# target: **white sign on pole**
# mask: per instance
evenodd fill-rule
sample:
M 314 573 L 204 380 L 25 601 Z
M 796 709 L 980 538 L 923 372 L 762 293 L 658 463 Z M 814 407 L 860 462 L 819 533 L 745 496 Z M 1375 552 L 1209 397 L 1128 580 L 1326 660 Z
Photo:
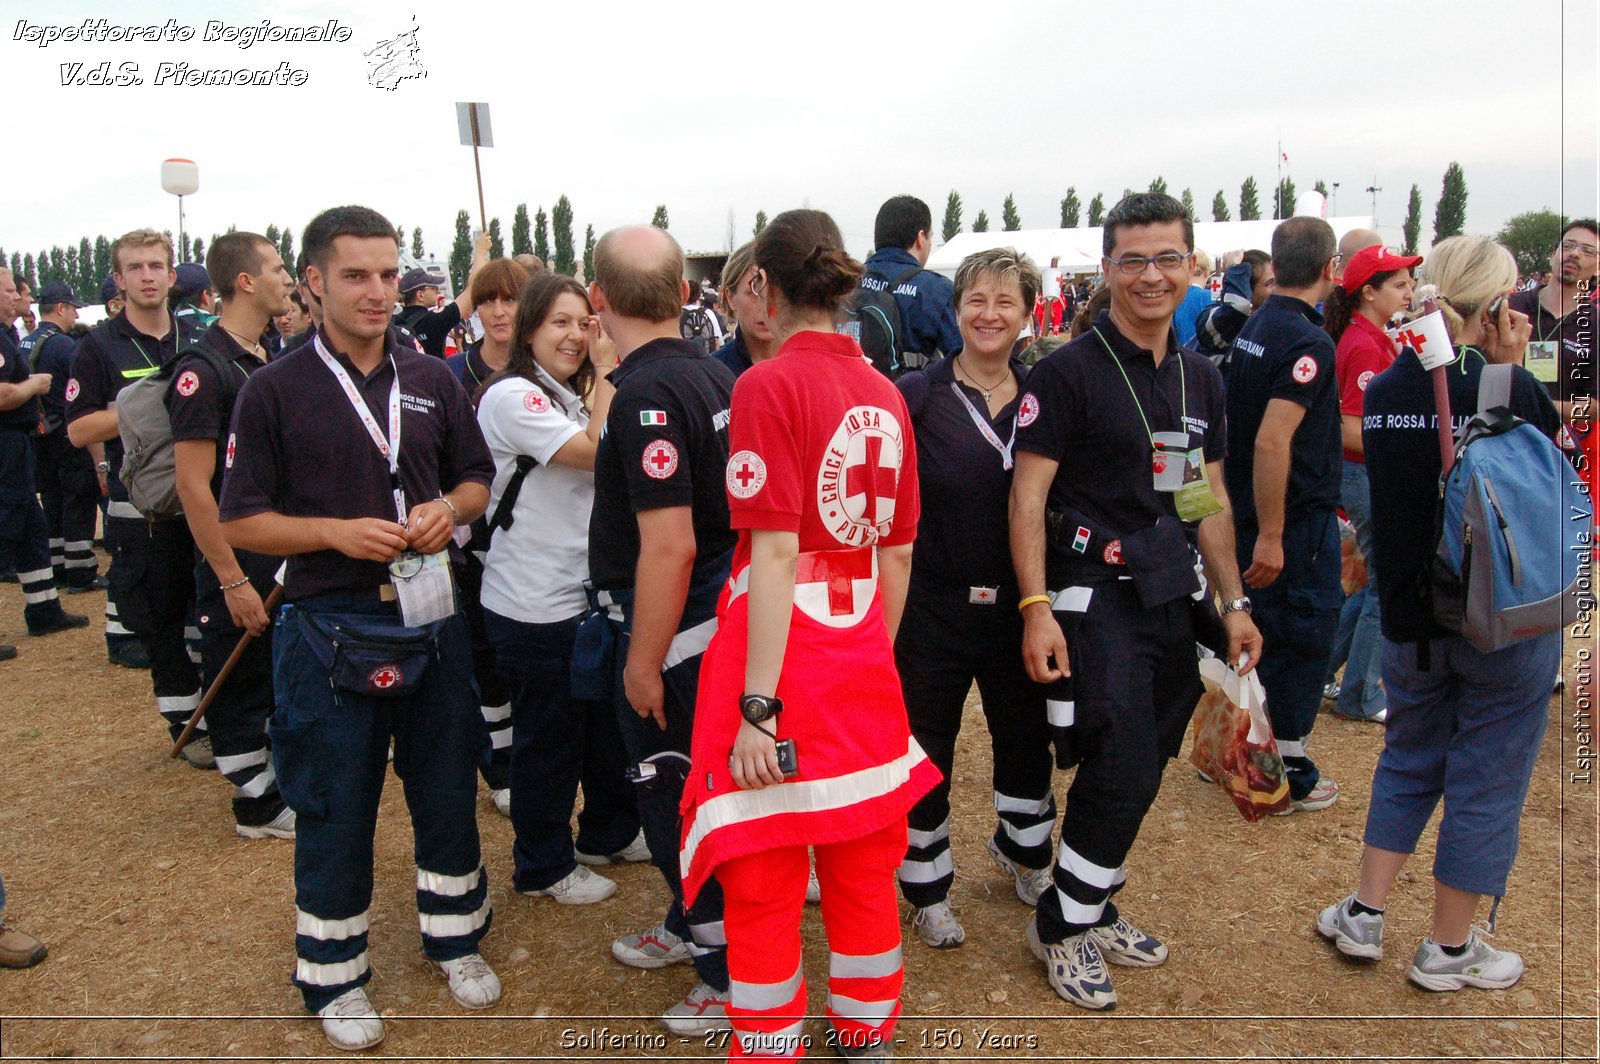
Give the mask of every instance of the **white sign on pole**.
M 1455 356 L 1441 311 L 1436 311 L 1408 323 L 1397 330 L 1388 330 L 1388 334 L 1395 342 L 1398 347 L 1412 349 L 1425 370 L 1431 370 L 1454 362 Z
M 488 103 L 456 102 L 456 108 L 460 141 L 463 146 L 484 147 L 493 147 Z M 476 116 L 476 138 L 474 137 L 473 120 Z

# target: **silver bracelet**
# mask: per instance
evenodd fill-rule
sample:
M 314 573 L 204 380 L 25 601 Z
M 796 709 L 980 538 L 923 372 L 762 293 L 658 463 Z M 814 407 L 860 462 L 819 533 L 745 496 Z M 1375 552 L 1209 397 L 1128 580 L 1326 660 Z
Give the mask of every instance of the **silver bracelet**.
M 225 592 L 239 588 L 249 583 L 249 578 L 246 576 L 235 582 L 227 584 L 220 585 L 220 589 Z
M 458 511 L 451 501 L 442 494 L 438 500 L 446 505 L 452 513 L 454 524 L 459 525 L 460 523 Z

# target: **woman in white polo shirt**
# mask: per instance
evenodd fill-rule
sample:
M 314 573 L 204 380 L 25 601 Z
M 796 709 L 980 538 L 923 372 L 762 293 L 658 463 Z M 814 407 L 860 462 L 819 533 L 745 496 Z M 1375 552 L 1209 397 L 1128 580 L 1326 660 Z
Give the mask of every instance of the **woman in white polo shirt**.
M 550 897 L 563 904 L 588 904 L 612 896 L 617 885 L 585 865 L 648 859 L 625 769 L 625 756 L 615 717 L 608 704 L 575 699 L 571 690 L 570 666 L 575 635 L 587 605 L 584 590 L 595 449 L 615 389 L 603 377 L 616 363 L 615 347 L 601 335 L 582 286 L 569 277 L 543 272 L 530 278 L 520 293 L 509 361 L 487 384 L 479 401 L 478 420 L 497 464 L 488 513 L 495 528 L 486 561 L 481 600 L 500 669 L 512 688 L 511 817 L 514 828 L 514 887 L 525 895 Z M 585 791 L 576 847 L 569 827 L 580 781 Z M 526 469 L 517 488 L 519 461 Z

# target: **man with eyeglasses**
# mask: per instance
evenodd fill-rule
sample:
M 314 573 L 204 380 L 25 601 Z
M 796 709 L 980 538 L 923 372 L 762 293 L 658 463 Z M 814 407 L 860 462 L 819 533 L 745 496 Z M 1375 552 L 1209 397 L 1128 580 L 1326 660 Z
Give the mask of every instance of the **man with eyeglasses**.
M 1177 754 L 1201 690 L 1195 654 L 1195 613 L 1210 596 L 1201 568 L 1223 596 L 1225 640 L 1207 636 L 1230 661 L 1252 669 L 1262 649 L 1234 558 L 1233 526 L 1222 471 L 1225 414 L 1221 375 L 1207 358 L 1179 346 L 1171 322 L 1189 287 L 1194 226 L 1180 202 L 1164 194 L 1138 193 L 1122 200 L 1105 219 L 1102 262 L 1111 303 L 1088 331 L 1041 360 L 1029 376 L 1018 408 L 1015 464 L 1009 508 L 1011 547 L 1024 621 L 1023 658 L 1031 679 L 1044 685 L 1059 767 L 1078 767 L 1064 810 L 1053 887 L 1041 895 L 1028 935 L 1033 954 L 1046 964 L 1049 983 L 1064 1000 L 1088 1010 L 1110 1009 L 1118 1001 L 1105 963 L 1151 968 L 1167 959 L 1167 947 L 1123 918 L 1111 899 L 1125 883 L 1125 859 L 1158 792 L 1165 762 Z
M 1529 316 L 1532 330 L 1526 366 L 1547 388 L 1566 422 L 1588 422 L 1595 389 L 1594 360 L 1596 343 L 1595 306 L 1595 283 L 1600 267 L 1600 227 L 1594 219 L 1580 219 L 1567 223 L 1551 256 L 1551 282 L 1511 296 L 1510 307 Z
M 1273 294 L 1248 320 L 1231 347 L 1227 405 L 1229 451 L 1228 490 L 1235 503 L 1238 558 L 1244 581 L 1253 590 L 1254 616 L 1271 653 L 1260 667 L 1270 718 L 1290 783 L 1290 812 L 1321 810 L 1338 801 L 1339 785 L 1320 774 L 1306 747 L 1322 696 L 1325 673 L 1343 599 L 1337 510 L 1342 486 L 1342 446 L 1334 345 L 1316 308 L 1330 292 L 1341 267 L 1332 230 L 1322 218 L 1296 217 L 1279 224 L 1272 237 Z

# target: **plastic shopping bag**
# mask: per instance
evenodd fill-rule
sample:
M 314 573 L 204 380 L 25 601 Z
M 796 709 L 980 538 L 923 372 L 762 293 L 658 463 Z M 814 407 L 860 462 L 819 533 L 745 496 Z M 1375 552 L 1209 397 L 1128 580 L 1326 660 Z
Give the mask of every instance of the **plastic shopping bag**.
M 1201 659 L 1200 671 L 1206 690 L 1199 701 L 1192 722 L 1194 740 L 1190 757 L 1192 764 L 1218 784 L 1250 823 L 1289 807 L 1289 790 L 1284 767 L 1266 714 L 1264 689 L 1254 672 L 1243 677 L 1216 657 Z

